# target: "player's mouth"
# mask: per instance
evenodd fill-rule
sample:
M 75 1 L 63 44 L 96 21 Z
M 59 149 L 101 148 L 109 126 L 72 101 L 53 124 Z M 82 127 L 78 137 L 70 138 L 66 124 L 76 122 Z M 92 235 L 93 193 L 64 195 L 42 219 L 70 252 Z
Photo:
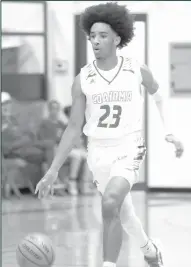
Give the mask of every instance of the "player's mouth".
M 95 47 L 94 50 L 94 52 L 97 52 L 95 53 L 100 52 L 100 48 Z

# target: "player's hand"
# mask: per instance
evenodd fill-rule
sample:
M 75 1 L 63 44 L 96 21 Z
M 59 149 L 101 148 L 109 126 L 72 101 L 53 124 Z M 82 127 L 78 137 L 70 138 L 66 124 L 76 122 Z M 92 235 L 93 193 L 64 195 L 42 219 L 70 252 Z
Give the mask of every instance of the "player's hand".
M 174 144 L 175 148 L 175 154 L 177 158 L 180 158 L 182 155 L 184 151 L 184 149 L 183 145 L 180 140 L 173 135 L 167 135 L 165 138 L 166 141 L 170 143 Z
M 53 185 L 56 180 L 58 176 L 58 172 L 52 171 L 54 170 L 49 169 L 45 175 L 39 182 L 36 187 L 35 192 L 35 194 L 38 193 L 38 197 L 39 199 L 47 197 L 50 193 L 52 195 L 54 194 L 54 190 Z

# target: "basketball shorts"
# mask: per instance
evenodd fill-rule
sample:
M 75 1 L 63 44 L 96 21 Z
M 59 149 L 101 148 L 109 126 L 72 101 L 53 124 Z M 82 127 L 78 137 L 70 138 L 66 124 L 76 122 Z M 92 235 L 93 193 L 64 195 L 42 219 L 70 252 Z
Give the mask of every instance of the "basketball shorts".
M 123 177 L 128 180 L 131 187 L 139 181 L 139 169 L 144 159 L 146 152 L 145 142 L 141 135 L 136 133 L 129 135 L 122 139 L 110 141 L 106 140 L 90 140 L 88 146 L 88 155 L 87 160 L 89 167 L 93 174 L 94 180 L 98 190 L 103 194 L 107 185 L 109 181 L 112 177 Z

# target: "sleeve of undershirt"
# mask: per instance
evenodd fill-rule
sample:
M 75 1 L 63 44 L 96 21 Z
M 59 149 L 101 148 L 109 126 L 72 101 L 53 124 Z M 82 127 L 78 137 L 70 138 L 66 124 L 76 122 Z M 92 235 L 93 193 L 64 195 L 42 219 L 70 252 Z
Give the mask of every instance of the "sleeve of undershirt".
M 159 89 L 159 85 L 155 79 L 154 78 L 151 72 L 147 66 L 146 65 L 142 65 L 140 69 L 141 71 L 142 80 L 142 84 L 147 90 L 149 94 L 154 95 Z

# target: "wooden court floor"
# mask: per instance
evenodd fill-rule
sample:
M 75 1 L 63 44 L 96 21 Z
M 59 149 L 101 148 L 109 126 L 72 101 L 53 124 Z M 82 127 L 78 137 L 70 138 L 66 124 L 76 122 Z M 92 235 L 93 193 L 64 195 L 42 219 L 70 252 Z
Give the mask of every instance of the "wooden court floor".
M 35 198 L 25 195 L 21 201 L 13 197 L 11 200 L 3 200 L 2 207 L 2 267 L 16 267 L 15 249 L 19 241 L 27 234 L 33 232 L 45 233 L 51 237 L 56 249 L 56 259 L 54 267 L 86 267 L 101 267 L 102 250 L 101 249 L 101 225 L 100 198 L 97 194 L 93 196 L 67 197 L 54 197 L 53 199 L 41 201 Z M 167 194 L 157 194 L 147 195 L 143 192 L 138 191 L 133 193 L 133 200 L 137 214 L 151 237 L 159 239 L 162 243 L 165 257 L 165 267 L 191 267 L 191 195 L 187 194 L 183 195 Z M 143 256 L 132 239 L 127 236 L 125 236 L 117 267 L 145 267 Z

